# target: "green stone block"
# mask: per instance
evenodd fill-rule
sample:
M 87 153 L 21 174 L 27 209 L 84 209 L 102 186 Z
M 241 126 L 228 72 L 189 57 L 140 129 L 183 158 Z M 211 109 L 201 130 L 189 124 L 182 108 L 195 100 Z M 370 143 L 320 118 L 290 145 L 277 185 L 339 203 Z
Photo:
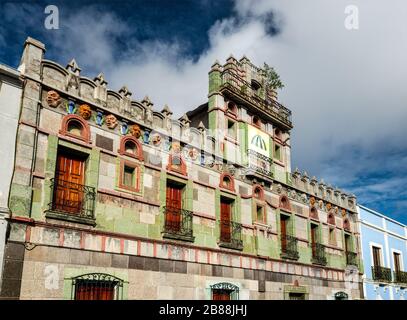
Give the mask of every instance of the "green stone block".
M 154 239 L 160 239 L 161 237 L 161 228 L 159 226 L 155 225 L 148 224 L 148 237 Z
M 134 235 L 143 237 L 147 237 L 148 235 L 148 227 L 144 224 L 134 224 L 134 225 L 133 229 Z

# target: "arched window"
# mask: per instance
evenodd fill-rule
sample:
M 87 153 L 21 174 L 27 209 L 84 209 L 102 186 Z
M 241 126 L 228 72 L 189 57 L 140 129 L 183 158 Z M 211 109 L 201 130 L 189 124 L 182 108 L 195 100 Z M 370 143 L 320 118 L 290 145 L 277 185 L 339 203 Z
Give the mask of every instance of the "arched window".
M 103 273 L 90 273 L 79 276 L 71 278 L 72 282 L 72 286 L 71 297 L 72 300 L 119 300 L 123 299 L 123 285 L 125 282 L 121 279 L 111 275 Z
M 348 300 L 348 294 L 344 292 L 336 292 L 334 296 L 335 300 Z
M 327 223 L 331 225 L 334 225 L 334 227 L 336 223 L 335 222 L 335 216 L 333 212 L 329 212 L 328 214 Z
M 238 300 L 239 298 L 239 289 L 237 286 L 230 283 L 222 282 L 224 283 L 218 283 L 211 286 L 210 285 L 213 300 Z
M 315 207 L 311 207 L 310 212 L 310 218 L 317 219 L 318 219 L 318 212 L 316 208 Z
M 120 143 L 120 147 L 118 151 L 120 155 L 125 155 L 130 157 L 135 158 L 141 161 L 143 160 L 143 155 L 142 146 L 139 140 L 136 138 L 132 136 L 123 136 L 121 139 Z
M 251 88 L 258 93 L 258 92 L 261 87 L 260 83 L 257 81 L 253 79 L 251 81 Z
M 228 113 L 236 117 L 237 115 L 237 107 L 235 103 L 231 101 L 229 103 L 228 101 L 227 108 L 227 113 Z
M 288 197 L 284 195 L 283 194 L 280 198 L 279 205 L 279 207 L 286 210 L 291 211 L 291 208 L 290 203 Z
M 275 128 L 274 133 L 275 138 L 280 139 L 281 141 L 282 137 L 282 132 L 279 128 Z
M 347 231 L 351 231 L 350 228 L 350 222 L 346 217 L 343 221 L 343 229 Z
M 227 173 L 223 173 L 220 177 L 220 182 L 219 187 L 230 190 L 231 191 L 235 191 L 234 180 L 234 179 L 231 175 Z
M 255 126 L 260 127 L 261 125 L 261 121 L 258 116 L 253 116 L 252 121 Z
M 259 200 L 264 200 L 264 192 L 263 188 L 259 185 L 255 185 L 254 187 L 253 185 L 253 197 Z
M 70 137 L 82 140 L 90 144 L 90 129 L 88 123 L 81 117 L 77 115 L 71 114 L 63 117 L 62 121 L 61 126 L 60 134 Z

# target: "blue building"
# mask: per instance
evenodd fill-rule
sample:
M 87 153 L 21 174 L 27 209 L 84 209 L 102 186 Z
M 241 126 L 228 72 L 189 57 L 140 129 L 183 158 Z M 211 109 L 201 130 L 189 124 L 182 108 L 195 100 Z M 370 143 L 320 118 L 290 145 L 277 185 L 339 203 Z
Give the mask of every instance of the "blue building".
M 363 206 L 359 205 L 358 208 L 360 219 L 360 227 L 362 251 L 362 256 L 364 267 L 364 274 L 363 278 L 364 294 L 365 299 L 372 300 L 407 300 L 407 227 L 401 223 Z

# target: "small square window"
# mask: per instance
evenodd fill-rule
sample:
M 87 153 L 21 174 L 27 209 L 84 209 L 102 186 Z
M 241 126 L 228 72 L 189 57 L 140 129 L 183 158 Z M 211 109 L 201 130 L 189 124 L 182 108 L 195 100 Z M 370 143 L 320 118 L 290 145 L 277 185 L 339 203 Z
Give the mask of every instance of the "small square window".
M 280 146 L 276 144 L 275 143 L 274 152 L 274 158 L 278 160 L 281 160 L 281 146 Z
M 123 185 L 124 185 L 128 187 L 134 187 L 134 180 L 135 172 L 135 168 L 133 168 L 128 166 L 124 166 L 123 179 Z
M 336 240 L 335 242 L 335 228 L 329 228 L 329 243 L 331 244 L 335 244 Z
M 264 207 L 262 206 L 257 205 L 256 208 L 256 216 L 257 222 L 261 222 L 263 223 L 265 222 L 264 215 Z
M 228 135 L 229 137 L 236 138 L 236 123 L 234 121 L 230 120 L 229 119 L 227 123 Z

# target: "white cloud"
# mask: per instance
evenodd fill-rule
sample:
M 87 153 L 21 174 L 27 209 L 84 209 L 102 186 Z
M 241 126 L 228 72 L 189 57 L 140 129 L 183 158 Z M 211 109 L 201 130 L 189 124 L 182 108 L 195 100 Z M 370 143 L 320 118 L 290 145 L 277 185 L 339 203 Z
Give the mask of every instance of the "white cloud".
M 370 168 L 363 162 L 364 158 L 354 155 L 353 149 L 366 156 L 374 156 L 377 163 L 384 163 L 389 150 L 406 148 L 407 89 L 407 41 L 407 3 L 403 0 L 396 0 L 385 3 L 379 0 L 362 1 L 355 0 L 351 3 L 359 7 L 359 30 L 350 31 L 344 28 L 345 8 L 350 1 L 339 0 L 335 1 L 317 0 L 308 1 L 272 0 L 235 0 L 236 16 L 216 22 L 208 32 L 209 48 L 195 61 L 183 56 L 182 43 L 166 43 L 155 41 L 140 42 L 135 39 L 128 42 L 120 60 L 114 60 L 115 43 L 126 36 L 130 28 L 111 13 L 93 11 L 92 15 L 86 10 L 68 18 L 70 34 L 65 38 L 54 38 L 62 53 L 74 53 L 80 66 L 85 65 L 104 71 L 111 87 L 117 90 L 125 83 L 133 93 L 134 98 L 139 99 L 148 94 L 159 111 L 166 102 L 178 116 L 207 100 L 208 72 L 213 62 L 218 59 L 222 62 L 232 53 L 238 59 L 244 54 L 256 64 L 261 65 L 266 62 L 276 68 L 286 86 L 279 95 L 280 101 L 293 111 L 294 128 L 292 146 L 294 164 L 304 168 L 312 175 L 329 178 L 333 184 L 350 185 L 360 175 L 369 173 Z M 281 33 L 276 36 L 267 35 L 266 16 L 270 11 L 281 25 Z

